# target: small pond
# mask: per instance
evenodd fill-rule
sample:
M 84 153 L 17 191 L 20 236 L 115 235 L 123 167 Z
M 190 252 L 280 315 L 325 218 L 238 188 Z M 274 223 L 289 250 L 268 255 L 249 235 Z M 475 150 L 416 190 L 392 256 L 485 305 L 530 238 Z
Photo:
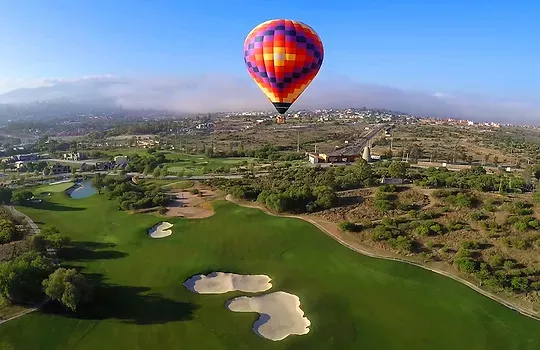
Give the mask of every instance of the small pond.
M 67 190 L 67 192 L 71 198 L 76 199 L 81 199 L 89 197 L 97 193 L 97 191 L 92 185 L 92 181 L 90 180 L 84 180 L 86 181 L 79 182 L 74 185 L 74 186 Z

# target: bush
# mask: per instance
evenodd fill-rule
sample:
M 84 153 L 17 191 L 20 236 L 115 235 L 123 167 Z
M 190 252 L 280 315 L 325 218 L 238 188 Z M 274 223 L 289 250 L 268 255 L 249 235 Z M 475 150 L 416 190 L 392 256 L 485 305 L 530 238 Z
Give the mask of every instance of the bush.
M 514 261 L 510 260 L 506 260 L 503 265 L 505 269 L 513 269 L 516 265 Z
M 462 257 L 455 259 L 454 262 L 460 271 L 468 273 L 474 273 L 478 271 L 478 264 L 473 258 L 467 257 Z
M 505 259 L 501 256 L 496 254 L 490 257 L 490 264 L 495 267 L 501 266 L 504 263 Z
M 396 239 L 392 238 L 388 240 L 388 242 L 391 247 L 403 253 L 411 252 L 413 249 L 413 241 L 409 238 L 406 236 L 400 235 L 395 238 Z
M 343 222 L 339 224 L 339 227 L 341 231 L 358 232 L 359 232 L 362 230 L 362 226 L 361 225 L 349 222 Z
M 465 225 L 459 222 L 455 221 L 451 222 L 447 225 L 448 230 L 452 231 L 456 231 L 461 230 L 465 228 Z
M 475 250 L 479 249 L 480 247 L 480 243 L 475 241 L 463 241 L 461 244 L 461 246 L 462 248 L 470 250 L 470 249 Z
M 161 215 L 165 215 L 168 211 L 168 209 L 164 206 L 160 206 L 158 209 L 158 213 Z
M 531 289 L 536 290 L 534 291 L 539 291 L 540 289 L 540 281 L 535 281 L 530 284 Z
M 8 219 L 0 219 L 0 244 L 4 244 L 12 241 L 17 239 L 18 237 L 18 232 L 12 220 Z
M 488 216 L 482 212 L 473 212 L 471 215 L 471 219 L 477 221 L 484 220 L 488 218 Z
M 523 292 L 527 290 L 529 286 L 529 280 L 525 277 L 513 277 L 511 280 L 511 284 L 512 288 L 516 291 Z
M 373 240 L 378 241 L 388 240 L 388 239 L 392 238 L 393 234 L 392 230 L 386 226 L 384 225 L 378 225 L 375 229 L 373 233 Z

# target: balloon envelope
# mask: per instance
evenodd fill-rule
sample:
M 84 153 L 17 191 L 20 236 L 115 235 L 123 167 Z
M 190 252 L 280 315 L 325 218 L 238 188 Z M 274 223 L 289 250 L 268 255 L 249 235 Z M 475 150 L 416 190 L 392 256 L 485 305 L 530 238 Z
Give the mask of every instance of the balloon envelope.
M 248 35 L 244 44 L 244 60 L 247 66 L 248 72 L 279 113 L 284 114 L 313 80 L 319 71 L 323 61 L 324 51 L 322 43 L 317 33 L 309 26 L 301 22 L 283 19 L 277 19 L 264 22 L 255 27 Z

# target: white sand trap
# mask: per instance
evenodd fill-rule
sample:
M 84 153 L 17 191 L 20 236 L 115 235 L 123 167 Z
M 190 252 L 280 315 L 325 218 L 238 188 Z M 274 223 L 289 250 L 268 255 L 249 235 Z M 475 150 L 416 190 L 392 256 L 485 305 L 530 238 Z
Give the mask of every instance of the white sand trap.
M 254 332 L 263 337 L 275 341 L 280 341 L 290 335 L 303 335 L 309 332 L 310 321 L 304 316 L 304 312 L 300 308 L 300 299 L 295 295 L 280 291 L 260 296 L 249 297 L 245 296 L 235 298 L 227 302 L 227 308 L 232 311 L 237 312 L 256 312 L 260 314 L 259 318 L 253 325 Z
M 217 272 L 213 272 L 207 275 L 195 275 L 184 282 L 184 286 L 192 292 L 200 294 L 221 294 L 233 291 L 239 291 L 253 293 L 261 292 L 272 289 L 271 278 L 265 275 L 242 275 L 231 273 Z
M 171 235 L 173 232 L 169 229 L 173 227 L 173 224 L 172 224 L 168 222 L 162 222 L 152 227 L 149 231 L 149 236 L 153 238 L 163 238 Z

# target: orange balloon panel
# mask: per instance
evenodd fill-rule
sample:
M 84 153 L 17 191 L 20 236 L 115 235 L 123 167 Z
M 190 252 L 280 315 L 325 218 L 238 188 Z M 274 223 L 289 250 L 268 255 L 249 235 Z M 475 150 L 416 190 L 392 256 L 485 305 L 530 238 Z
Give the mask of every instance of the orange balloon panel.
M 284 114 L 302 93 L 316 76 L 320 69 L 323 61 L 324 51 L 322 43 L 318 35 L 312 28 L 305 24 L 297 21 L 281 19 L 277 19 L 264 22 L 255 27 L 248 35 L 244 44 L 244 58 L 248 71 L 251 76 L 280 114 Z

